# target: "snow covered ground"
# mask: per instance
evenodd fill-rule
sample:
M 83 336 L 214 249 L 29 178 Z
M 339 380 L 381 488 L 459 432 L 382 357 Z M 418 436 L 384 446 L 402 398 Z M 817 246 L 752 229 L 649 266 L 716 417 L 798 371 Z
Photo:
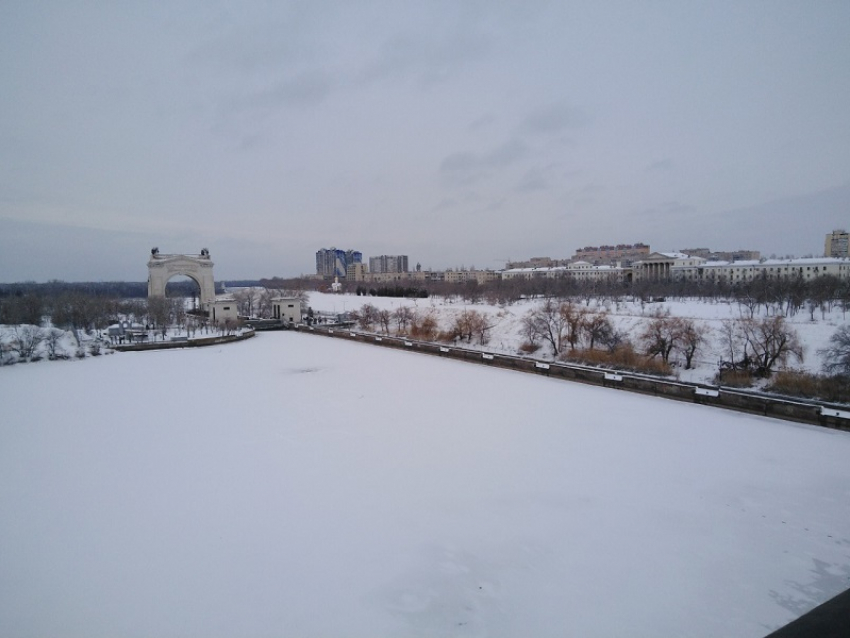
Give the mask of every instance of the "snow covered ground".
M 850 586 L 850 434 L 287 331 L 261 334 L 246 342 L 196 350 L 120 353 L 104 358 L 0 367 L 0 635 L 103 636 L 688 636 L 761 637 Z
M 631 301 L 598 303 L 593 299 L 587 307 L 590 311 L 607 311 L 616 329 L 629 335 L 634 341 L 653 312 L 669 310 L 672 316 L 691 318 L 708 329 L 708 342 L 697 354 L 693 369 L 686 370 L 681 365 L 675 368 L 676 376 L 683 381 L 711 383 L 718 370 L 718 363 L 721 358 L 727 359 L 720 341 L 720 328 L 724 320 L 741 318 L 741 308 L 737 303 L 726 300 L 707 302 L 691 300 L 643 304 Z M 433 313 L 444 331 L 450 326 L 455 316 L 467 308 L 488 314 L 493 327 L 490 340 L 485 349 L 508 354 L 516 354 L 523 339 L 520 333 L 521 321 L 528 311 L 543 302 L 537 299 L 504 306 L 489 305 L 485 303 L 466 304 L 458 298 L 405 299 L 357 296 L 312 292 L 308 304 L 318 311 L 338 313 L 360 309 L 364 304 L 372 304 L 378 308 L 393 311 L 402 304 L 410 306 L 420 313 Z M 803 362 L 791 361 L 791 368 L 817 373 L 821 371 L 822 361 L 816 351 L 825 347 L 837 328 L 850 322 L 850 316 L 837 307 L 830 312 L 817 311 L 813 322 L 807 309 L 786 320 L 797 333 L 804 348 Z M 551 358 L 551 350 L 545 343 L 534 356 L 540 358 Z

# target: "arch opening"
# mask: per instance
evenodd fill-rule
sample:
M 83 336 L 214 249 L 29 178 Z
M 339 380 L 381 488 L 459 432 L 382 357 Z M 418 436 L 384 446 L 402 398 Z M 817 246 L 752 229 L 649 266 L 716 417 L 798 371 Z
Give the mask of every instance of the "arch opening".
M 148 292 L 148 297 L 167 297 L 170 290 L 178 291 L 185 290 L 187 286 L 191 288 L 192 284 L 186 283 L 186 277 L 197 285 L 197 306 L 201 312 L 209 312 L 210 306 L 215 300 L 215 287 L 212 269 L 213 265 L 208 250 L 204 248 L 199 255 L 169 254 L 161 254 L 158 249 L 153 248 L 148 264 L 149 271 Z M 169 287 L 169 280 L 180 277 L 177 282 Z
M 199 307 L 201 288 L 201 284 L 194 276 L 176 273 L 167 278 L 165 289 L 165 297 L 170 298 L 180 298 L 185 299 L 186 310 L 197 312 Z

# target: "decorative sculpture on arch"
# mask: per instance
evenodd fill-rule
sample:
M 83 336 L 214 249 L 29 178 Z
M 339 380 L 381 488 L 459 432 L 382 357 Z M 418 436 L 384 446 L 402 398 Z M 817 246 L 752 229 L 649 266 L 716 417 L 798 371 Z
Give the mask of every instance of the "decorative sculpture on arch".
M 202 248 L 200 255 L 170 254 L 161 254 L 155 246 L 151 251 L 151 255 L 148 264 L 149 271 L 148 292 L 149 297 L 165 296 L 166 283 L 174 276 L 186 276 L 192 279 L 200 286 L 200 303 L 202 308 L 209 309 L 209 304 L 215 301 L 215 287 L 213 273 L 213 266 L 208 249 Z

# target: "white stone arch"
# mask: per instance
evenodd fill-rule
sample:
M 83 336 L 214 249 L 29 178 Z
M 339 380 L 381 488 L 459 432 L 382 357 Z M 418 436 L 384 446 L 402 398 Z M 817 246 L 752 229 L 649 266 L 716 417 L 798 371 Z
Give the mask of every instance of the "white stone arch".
M 174 276 L 186 276 L 192 279 L 200 286 L 200 303 L 202 308 L 207 308 L 215 299 L 215 287 L 213 273 L 213 264 L 207 249 L 203 249 L 199 255 L 169 254 L 160 254 L 158 249 L 154 248 L 151 252 L 149 264 L 148 297 L 165 297 L 166 284 Z

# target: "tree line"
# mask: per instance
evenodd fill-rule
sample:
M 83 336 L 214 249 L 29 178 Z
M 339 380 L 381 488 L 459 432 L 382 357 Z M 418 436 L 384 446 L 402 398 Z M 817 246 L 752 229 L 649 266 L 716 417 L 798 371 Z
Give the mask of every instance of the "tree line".
M 832 337 L 828 347 L 818 351 L 823 361 L 823 375 L 789 374 L 785 369 L 789 364 L 803 361 L 803 348 L 797 333 L 782 314 L 746 315 L 724 320 L 715 332 L 703 323 L 691 318 L 672 316 L 669 310 L 656 310 L 641 320 L 638 326 L 627 332 L 616 328 L 607 309 L 596 305 L 590 307 L 577 300 L 546 298 L 535 305 L 521 318 L 519 352 L 533 354 L 544 348 L 553 359 L 660 375 L 671 375 L 675 366 L 691 369 L 712 338 L 721 346 L 715 382 L 724 385 L 749 386 L 757 379 L 770 380 L 768 387 L 786 394 L 844 400 L 850 390 L 850 326 L 842 326 Z M 468 308 L 454 314 L 441 327 L 435 309 L 416 310 L 406 305 L 390 310 L 366 304 L 348 314 L 363 331 L 457 344 L 487 345 L 496 319 L 486 312 Z
M 455 300 L 469 304 L 485 302 L 492 305 L 510 305 L 521 301 L 547 298 L 580 300 L 589 306 L 591 301 L 612 302 L 635 299 L 647 304 L 656 299 L 719 301 L 734 300 L 750 317 L 760 312 L 792 317 L 801 312 L 808 312 L 812 317 L 839 308 L 845 313 L 850 309 L 850 280 L 827 275 L 808 280 L 801 277 L 771 278 L 764 274 L 749 281 L 731 282 L 724 279 L 667 281 L 642 280 L 633 282 L 610 280 L 583 280 L 567 274 L 552 278 L 544 277 L 500 279 L 482 283 L 475 280 L 459 283 L 440 281 L 418 281 L 413 285 L 370 287 L 361 282 L 342 282 L 344 292 L 365 296 L 414 297 L 438 297 L 450 302 Z M 274 279 L 260 281 L 267 288 L 272 281 L 279 287 L 296 288 L 304 290 L 330 291 L 328 282 L 312 279 Z

